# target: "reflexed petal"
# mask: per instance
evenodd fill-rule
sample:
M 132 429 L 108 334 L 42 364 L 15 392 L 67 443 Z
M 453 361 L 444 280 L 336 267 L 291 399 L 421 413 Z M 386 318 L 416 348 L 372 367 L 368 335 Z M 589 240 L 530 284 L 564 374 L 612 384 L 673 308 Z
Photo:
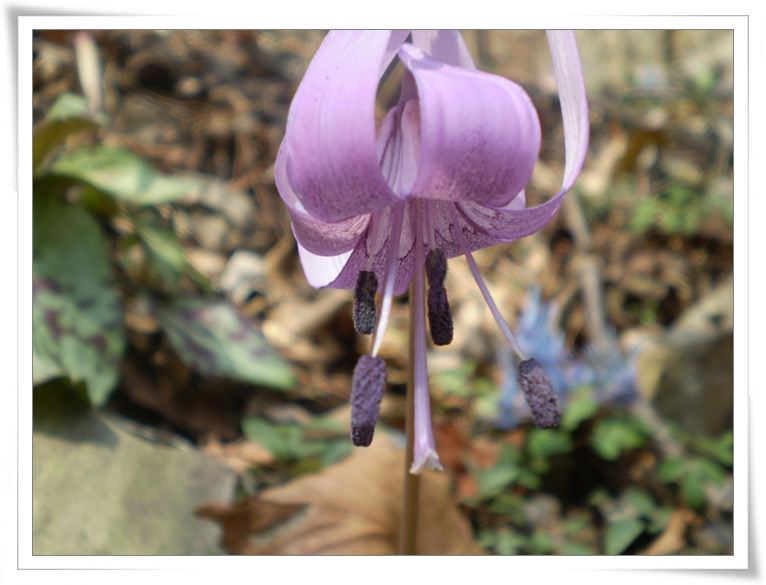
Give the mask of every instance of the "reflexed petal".
M 298 241 L 298 250 L 301 263 L 307 280 L 310 285 L 316 288 L 322 288 L 331 285 L 348 265 L 348 260 L 352 253 L 351 251 L 334 256 L 320 256 L 312 253 L 305 248 Z
M 560 99 L 565 133 L 566 163 L 561 193 L 567 192 L 574 184 L 581 171 L 587 154 L 590 129 L 587 98 L 584 78 L 575 33 L 570 30 L 547 31 L 547 33 Z
M 286 175 L 285 163 L 286 157 L 282 156 L 283 142 L 275 166 L 275 181 L 279 192 L 289 212 L 294 235 L 301 246 L 313 254 L 324 256 L 332 256 L 348 252 L 353 249 L 366 229 L 369 223 L 369 214 L 352 217 L 342 221 L 333 223 L 321 221 L 308 214 L 295 193 Z
M 412 30 L 413 44 L 421 48 L 432 57 L 446 64 L 475 70 L 476 67 L 461 33 L 456 30 Z
M 561 104 L 565 135 L 566 161 L 561 190 L 547 202 L 532 208 L 518 209 L 515 202 L 500 208 L 482 205 L 471 202 L 461 202 L 458 207 L 465 221 L 464 232 L 472 251 L 477 243 L 484 241 L 495 243 L 512 241 L 536 232 L 546 225 L 556 214 L 566 193 L 572 188 L 582 169 L 587 153 L 589 138 L 589 117 L 585 84 L 575 37 L 574 31 L 550 31 L 548 35 Z
M 379 285 L 379 292 L 384 283 L 389 253 L 392 246 L 391 231 L 393 223 L 393 207 L 387 207 L 381 211 L 373 214 L 371 221 L 379 223 L 376 230 L 372 226 L 358 242 L 351 253 L 345 259 L 345 265 L 332 280 L 323 285 L 333 288 L 354 290 L 359 271 L 368 269 L 375 272 Z M 414 272 L 414 201 L 407 201 L 405 205 L 403 225 L 398 250 L 398 255 L 394 286 L 394 295 L 399 296 L 406 292 Z M 373 242 L 372 236 L 374 232 L 377 236 Z M 372 255 L 372 263 L 368 262 Z
M 380 172 L 376 148 L 375 101 L 379 79 L 407 35 L 407 31 L 347 31 L 331 31 L 313 59 L 297 91 L 290 108 L 284 144 L 280 152 L 290 184 L 308 213 L 319 220 L 334 222 L 377 210 L 397 201 Z
M 473 201 L 501 206 L 506 204 L 529 182 L 540 148 L 540 124 L 532 102 L 522 88 L 506 79 L 485 73 L 446 65 L 430 57 L 419 48 L 405 43 L 399 51 L 400 58 L 416 80 L 420 107 L 421 135 L 421 154 L 417 178 L 409 196 L 458 201 Z

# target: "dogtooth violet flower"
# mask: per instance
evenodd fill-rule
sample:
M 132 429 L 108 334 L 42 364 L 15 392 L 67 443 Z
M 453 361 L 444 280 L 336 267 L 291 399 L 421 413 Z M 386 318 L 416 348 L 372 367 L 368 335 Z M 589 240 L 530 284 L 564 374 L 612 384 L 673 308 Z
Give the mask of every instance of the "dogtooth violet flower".
M 353 373 L 351 437 L 355 445 L 370 445 L 386 381 L 386 365 L 378 353 L 389 319 L 393 297 L 402 294 L 414 283 L 413 313 L 414 445 L 412 473 L 441 468 L 432 433 L 426 358 L 426 312 L 433 342 L 442 346 L 452 340 L 452 321 L 444 282 L 448 258 L 464 255 L 490 310 L 513 350 L 520 356 L 519 379 L 539 427 L 555 426 L 560 415 L 549 376 L 535 359 L 527 359 L 493 301 L 471 253 L 501 242 L 511 242 L 540 230 L 553 218 L 582 169 L 589 141 L 588 105 L 574 31 L 549 31 L 548 37 L 564 122 L 566 162 L 561 190 L 547 202 L 527 209 L 524 192 L 540 150 L 541 132 L 538 114 L 523 88 L 504 78 L 477 70 L 459 31 L 330 31 L 312 60 L 290 106 L 285 134 L 275 165 L 276 185 L 289 213 L 304 273 L 312 286 L 354 290 L 354 323 L 358 332 L 372 334 L 370 353 L 361 357 Z M 396 57 L 405 66 L 399 100 L 376 127 L 375 108 L 379 82 Z

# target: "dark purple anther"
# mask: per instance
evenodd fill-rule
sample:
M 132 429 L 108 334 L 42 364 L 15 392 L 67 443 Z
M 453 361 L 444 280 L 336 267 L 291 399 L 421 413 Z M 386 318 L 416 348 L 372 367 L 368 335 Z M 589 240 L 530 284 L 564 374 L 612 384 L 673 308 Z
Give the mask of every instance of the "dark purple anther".
M 379 356 L 363 355 L 359 360 L 354 370 L 352 383 L 351 406 L 351 437 L 354 445 L 367 447 L 372 443 L 374 428 L 379 416 L 380 405 L 386 385 L 386 368 L 385 361 Z
M 429 250 L 426 260 L 426 274 L 429 286 L 428 295 L 428 317 L 431 336 L 435 345 L 440 346 L 448 345 L 453 340 L 453 323 L 446 290 L 444 286 L 447 270 L 447 261 L 445 253 L 440 249 Z
M 358 333 L 365 334 L 371 334 L 374 328 L 376 317 L 375 300 L 375 296 L 378 286 L 377 278 L 374 272 L 370 271 L 360 271 L 357 279 L 354 296 L 353 317 L 353 321 L 355 329 Z
M 519 383 L 532 412 L 533 421 L 539 428 L 544 429 L 558 426 L 561 417 L 561 413 L 551 379 L 537 360 L 532 358 L 519 363 Z

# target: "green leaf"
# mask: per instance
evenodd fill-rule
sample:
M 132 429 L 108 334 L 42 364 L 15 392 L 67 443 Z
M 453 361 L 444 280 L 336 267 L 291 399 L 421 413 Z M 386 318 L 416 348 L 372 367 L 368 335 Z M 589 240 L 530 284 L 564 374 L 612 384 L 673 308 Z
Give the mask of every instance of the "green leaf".
M 684 473 L 685 463 L 683 459 L 675 457 L 677 458 L 670 458 L 662 461 L 658 468 L 658 476 L 661 482 L 666 483 L 671 483 L 677 481 Z
M 183 362 L 205 375 L 243 381 L 285 391 L 296 383 L 290 366 L 270 347 L 260 331 L 227 302 L 215 299 L 192 297 L 179 299 L 167 304 L 158 305 L 157 318 L 169 341 Z
M 169 177 L 161 175 L 144 159 L 130 150 L 103 146 L 79 148 L 63 154 L 49 165 L 49 172 L 55 174 L 72 178 L 88 184 L 110 195 L 137 205 L 153 205 L 177 200 L 202 187 L 200 181 L 181 177 Z
M 691 460 L 691 469 L 690 473 L 707 482 L 713 483 L 720 486 L 725 483 L 727 475 L 725 470 L 715 461 L 698 456 Z
M 495 543 L 495 549 L 498 555 L 516 555 L 523 549 L 525 542 L 525 538 L 521 535 L 514 531 L 509 529 L 499 530 L 497 534 L 497 539 Z
M 607 527 L 604 539 L 605 555 L 616 555 L 621 553 L 631 545 L 635 540 L 644 530 L 644 522 L 636 518 L 623 518 L 610 523 Z
M 559 547 L 561 555 L 572 556 L 591 556 L 597 554 L 593 547 L 585 544 L 573 542 L 562 542 Z
M 621 499 L 628 504 L 640 515 L 649 518 L 653 516 L 657 510 L 657 506 L 652 498 L 647 492 L 634 488 L 628 488 Z
M 605 460 L 613 461 L 619 458 L 623 450 L 637 448 L 645 444 L 646 436 L 640 432 L 629 421 L 601 419 L 595 423 L 591 438 L 591 445 L 598 455 Z
M 548 459 L 553 456 L 568 453 L 572 447 L 570 436 L 565 432 L 555 429 L 551 429 L 543 430 L 535 428 L 530 431 L 527 441 L 526 449 L 531 460 L 530 465 L 535 472 L 542 473 L 546 472 L 549 466 Z
M 38 383 L 63 374 L 75 382 L 84 382 L 90 402 L 97 406 L 103 405 L 119 380 L 119 367 L 125 344 L 125 335 L 120 297 L 110 281 L 110 268 L 107 244 L 96 221 L 80 207 L 61 205 L 51 198 L 39 197 L 36 193 L 33 218 L 33 380 Z
M 477 483 L 479 493 L 484 497 L 492 496 L 500 492 L 507 486 L 514 482 L 519 476 L 521 472 L 521 452 L 516 448 L 509 446 L 502 446 L 500 450 L 497 462 L 490 468 L 486 469 L 477 468 L 472 470 L 472 474 Z
M 320 440 L 307 435 L 307 428 L 297 424 L 275 424 L 263 419 L 252 417 L 248 417 L 242 421 L 243 432 L 246 437 L 258 443 L 271 452 L 277 462 L 314 458 L 318 457 L 323 466 L 336 461 L 347 455 L 350 449 L 350 442 L 345 433 L 340 441 L 336 438 Z
M 64 93 L 57 98 L 45 118 L 35 130 L 33 138 L 33 171 L 36 175 L 40 168 L 41 164 L 55 148 L 61 145 L 67 137 L 76 132 L 95 129 L 101 125 L 99 119 L 91 114 L 86 100 L 81 96 L 70 93 Z
M 718 438 L 712 438 L 701 435 L 695 438 L 694 442 L 697 447 L 714 458 L 723 465 L 729 467 L 733 466 L 733 432 L 729 431 L 724 433 Z
M 591 418 L 599 411 L 599 403 L 591 398 L 583 398 L 575 401 L 568 404 L 562 415 L 561 424 L 561 428 L 568 431 L 576 429 L 582 422 Z
M 137 233 L 149 253 L 149 257 L 158 275 L 172 287 L 177 286 L 181 275 L 184 271 L 187 265 L 182 246 L 174 232 L 166 227 L 152 222 L 144 221 L 136 221 L 135 224 Z
M 707 497 L 703 481 L 697 476 L 689 474 L 683 477 L 680 483 L 681 492 L 686 503 L 691 507 L 697 509 L 703 508 L 707 500 Z

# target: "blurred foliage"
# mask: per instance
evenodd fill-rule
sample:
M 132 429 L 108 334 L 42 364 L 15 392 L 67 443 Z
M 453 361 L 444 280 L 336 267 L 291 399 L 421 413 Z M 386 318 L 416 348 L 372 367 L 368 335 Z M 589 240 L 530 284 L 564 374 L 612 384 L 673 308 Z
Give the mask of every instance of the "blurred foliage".
M 317 470 L 342 460 L 352 452 L 352 447 L 348 437 L 348 431 L 343 425 L 331 420 L 317 418 L 307 425 L 292 423 L 277 424 L 261 418 L 250 417 L 243 420 L 242 424 L 243 432 L 246 437 L 255 441 L 270 451 L 278 464 L 292 463 L 292 472 L 297 474 Z
M 85 98 L 64 92 L 52 105 L 46 117 L 36 127 L 33 140 L 34 189 L 33 219 L 33 378 L 36 385 L 60 376 L 83 386 L 92 405 L 104 406 L 121 378 L 121 360 L 128 342 L 124 317 L 124 297 L 138 291 L 151 293 L 151 305 L 158 322 L 181 360 L 188 366 L 210 376 L 237 380 L 281 390 L 291 387 L 295 381 L 289 367 L 267 344 L 261 333 L 230 304 L 211 295 L 190 299 L 182 283 L 184 278 L 209 292 L 207 281 L 187 264 L 181 243 L 162 219 L 158 207 L 205 187 L 199 180 L 162 175 L 140 156 L 128 149 L 109 147 L 100 141 L 96 131 L 106 124 L 103 114 L 91 114 Z M 144 251 L 139 267 L 129 251 L 138 246 Z M 133 278 L 116 279 L 114 262 Z M 121 231 L 115 225 L 129 226 Z
M 468 460 L 467 467 L 476 484 L 476 493 L 462 501 L 478 525 L 478 543 L 489 551 L 498 554 L 612 555 L 639 552 L 667 530 L 674 508 L 691 509 L 715 518 L 719 502 L 714 492 L 732 485 L 733 440 L 730 431 L 718 438 L 692 437 L 675 430 L 673 437 L 684 446 L 678 455 L 665 454 L 661 442 L 667 439 L 635 411 L 610 404 L 597 407 L 592 394 L 582 387 L 568 404 L 560 429 L 542 431 L 529 424 L 513 431 L 514 445 L 503 443 L 492 465 L 484 468 Z M 537 530 L 541 520 L 534 511 L 555 501 L 544 524 L 549 526 L 545 535 Z M 572 481 L 578 484 L 579 497 L 572 499 Z M 593 527 L 603 525 L 603 534 L 599 539 Z M 640 479 L 628 470 L 642 468 Z M 558 502 L 568 501 L 567 509 L 560 510 Z M 677 550 L 660 550 L 658 554 L 672 554 Z M 676 501 L 670 505 L 668 489 Z
M 731 201 L 712 192 L 705 192 L 694 186 L 680 184 L 672 186 L 667 192 L 661 193 L 655 197 L 639 198 L 635 203 L 629 213 L 629 227 L 632 232 L 639 234 L 645 233 L 652 229 L 657 229 L 661 232 L 670 235 L 675 234 L 690 236 L 699 232 L 702 222 L 713 215 L 721 215 L 728 225 L 733 225 L 733 211 Z

